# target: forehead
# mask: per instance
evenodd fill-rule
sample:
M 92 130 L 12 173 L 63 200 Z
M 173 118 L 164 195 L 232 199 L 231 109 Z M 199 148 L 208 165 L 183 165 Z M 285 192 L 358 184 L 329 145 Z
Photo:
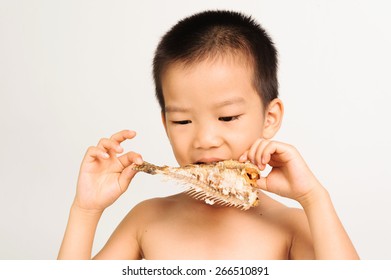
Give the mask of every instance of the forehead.
M 192 58 L 187 58 L 180 60 L 178 60 L 168 63 L 162 72 L 162 83 L 166 75 L 174 70 L 178 73 L 179 72 L 188 73 L 196 69 L 201 66 L 205 66 L 209 67 L 214 66 L 221 66 L 227 68 L 233 68 L 246 70 L 249 78 L 252 79 L 254 78 L 254 65 L 253 58 L 248 54 L 240 50 L 228 50 L 217 51 L 211 51 L 208 53 L 200 55 L 196 55 Z
M 166 70 L 162 78 L 162 89 L 166 107 L 170 108 L 177 103 L 183 103 L 198 102 L 198 104 L 211 102 L 218 103 L 224 103 L 230 100 L 249 99 L 256 97 L 260 99 L 254 86 L 253 79 L 253 70 L 247 59 L 243 55 L 239 56 L 228 55 L 230 56 L 218 56 L 191 63 L 178 62 L 170 65 Z

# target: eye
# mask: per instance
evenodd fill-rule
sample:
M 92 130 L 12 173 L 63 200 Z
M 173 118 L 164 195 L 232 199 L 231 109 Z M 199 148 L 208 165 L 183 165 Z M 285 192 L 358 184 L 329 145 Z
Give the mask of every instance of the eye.
M 230 116 L 224 117 L 220 117 L 217 119 L 224 122 L 228 122 L 239 119 L 239 115 L 235 116 Z
M 192 122 L 189 120 L 182 120 L 180 121 L 172 121 L 173 124 L 182 125 L 190 124 Z

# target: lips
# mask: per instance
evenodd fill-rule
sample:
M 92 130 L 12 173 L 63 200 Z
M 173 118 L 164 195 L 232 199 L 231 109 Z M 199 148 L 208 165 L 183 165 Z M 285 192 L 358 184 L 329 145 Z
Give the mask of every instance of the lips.
M 198 164 L 213 163 L 224 160 L 220 158 L 211 157 L 209 158 L 204 158 L 198 159 L 198 160 L 194 162 L 194 164 Z

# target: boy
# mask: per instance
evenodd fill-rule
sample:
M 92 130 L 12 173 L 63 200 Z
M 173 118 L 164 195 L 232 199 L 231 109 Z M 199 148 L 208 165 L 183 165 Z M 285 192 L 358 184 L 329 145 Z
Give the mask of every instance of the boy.
M 296 149 L 289 145 L 271 140 L 280 127 L 283 114 L 283 104 L 278 98 L 277 65 L 277 53 L 270 38 L 262 28 L 250 18 L 238 13 L 222 11 L 209 11 L 194 15 L 179 22 L 163 37 L 157 49 L 154 60 L 154 76 L 157 96 L 162 110 L 162 121 L 179 165 L 213 162 L 228 159 L 235 159 L 243 162 L 249 160 L 263 171 L 268 163 L 272 168 L 268 176 L 257 181 L 261 189 L 298 201 L 304 210 L 289 208 L 260 192 L 260 205 L 247 211 L 215 205 L 208 205 L 183 193 L 167 197 L 147 200 L 134 207 L 116 229 L 102 250 L 96 255 L 96 259 L 322 259 L 357 259 L 358 255 L 337 216 L 327 192 L 313 175 Z M 142 156 L 132 151 L 119 156 L 123 152 L 120 143 L 135 136 L 135 132 L 126 130 L 113 135 L 110 139 L 101 139 L 97 146 L 88 149 L 81 166 L 75 199 L 70 212 L 69 221 L 59 255 L 59 259 L 90 259 L 95 231 L 102 212 L 124 192 L 137 172 L 132 170 L 132 165 L 142 163 Z

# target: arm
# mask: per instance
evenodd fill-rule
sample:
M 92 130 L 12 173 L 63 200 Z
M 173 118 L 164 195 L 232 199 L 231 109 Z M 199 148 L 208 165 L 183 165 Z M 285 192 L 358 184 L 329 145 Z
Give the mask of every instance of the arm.
M 285 197 L 293 199 L 299 202 L 302 206 L 305 212 L 308 222 L 314 249 L 315 259 L 358 259 L 357 253 L 336 213 L 330 198 L 327 192 L 314 176 L 296 149 L 289 145 L 273 141 L 263 140 L 257 140 L 248 151 L 244 153 L 240 160 L 249 160 L 260 167 L 261 171 L 265 169 L 267 163 L 273 168 L 268 176 L 259 180 L 258 185 L 263 189 Z M 293 239 L 299 243 L 292 245 L 292 250 L 291 255 L 303 255 L 303 252 L 298 252 L 304 248 L 298 244 L 305 244 L 302 239 L 300 237 Z
M 67 226 L 62 244 L 59 252 L 58 259 L 91 259 L 91 255 L 94 237 L 99 220 L 104 210 L 118 199 L 127 189 L 132 179 L 137 172 L 131 169 L 133 162 L 142 163 L 141 156 L 133 152 L 126 153 L 120 156 L 116 156 L 123 151 L 120 143 L 135 136 L 135 132 L 124 130 L 114 135 L 109 139 L 102 139 L 96 147 L 89 147 L 81 165 L 77 186 L 75 199 L 72 205 Z
M 329 195 L 327 191 L 319 184 L 318 186 L 314 186 L 314 192 L 306 197 L 301 198 L 300 202 L 306 214 L 312 235 L 315 255 L 316 259 L 358 259 L 359 257 L 350 239 L 337 215 Z
M 94 237 L 99 220 L 101 216 L 102 212 L 98 211 L 94 212 L 90 212 L 80 208 L 74 204 L 73 204 L 70 211 L 67 227 L 65 233 L 60 250 L 58 255 L 58 259 L 91 259 L 91 255 Z

